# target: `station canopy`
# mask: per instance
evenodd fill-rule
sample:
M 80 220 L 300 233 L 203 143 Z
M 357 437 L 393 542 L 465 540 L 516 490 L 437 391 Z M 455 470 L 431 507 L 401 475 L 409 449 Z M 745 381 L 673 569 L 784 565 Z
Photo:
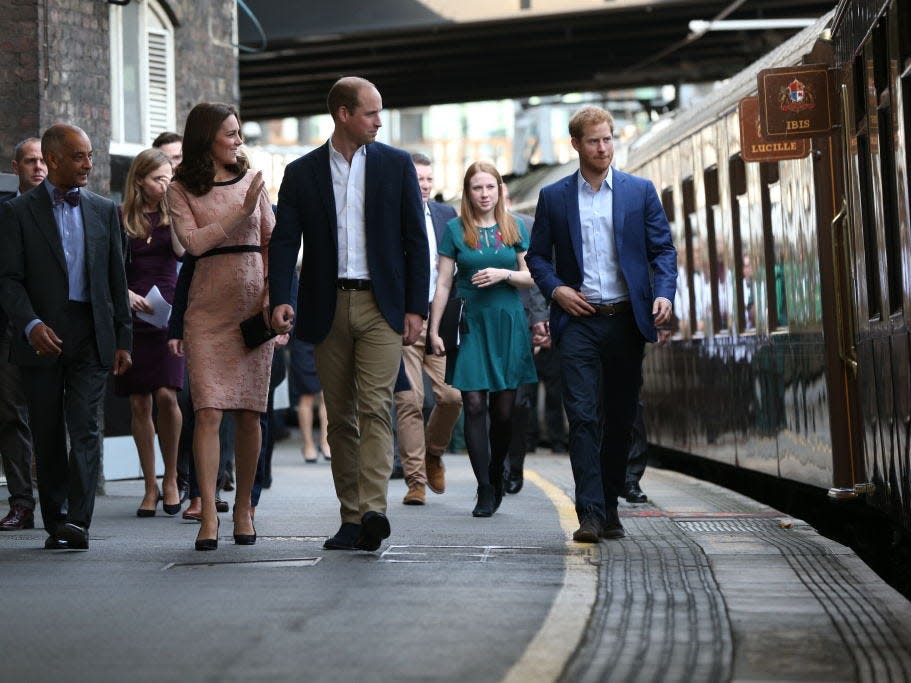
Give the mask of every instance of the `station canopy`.
M 720 80 L 737 72 L 794 34 L 799 28 L 775 28 L 774 20 L 820 17 L 834 6 L 831 0 L 375 0 L 245 0 L 256 21 L 239 10 L 241 108 L 245 120 L 263 120 L 325 113 L 325 98 L 331 84 L 342 75 L 360 75 L 378 84 L 386 108 L 403 108 L 472 101 L 539 96 Z M 763 20 L 757 27 L 702 31 L 693 22 Z

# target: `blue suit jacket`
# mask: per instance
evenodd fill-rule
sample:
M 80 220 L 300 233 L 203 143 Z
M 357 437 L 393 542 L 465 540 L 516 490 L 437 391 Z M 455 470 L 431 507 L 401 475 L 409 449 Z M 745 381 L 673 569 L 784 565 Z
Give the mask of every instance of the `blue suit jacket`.
M 653 342 L 658 339 L 651 312 L 654 299 L 660 296 L 673 302 L 676 288 L 676 255 L 668 222 L 653 184 L 650 181 L 613 169 L 613 218 L 614 238 L 620 267 L 628 288 L 633 311 L 639 330 L 645 339 Z M 543 188 L 540 194 L 526 262 L 533 277 L 542 292 L 550 299 L 556 286 L 566 285 L 581 290 L 583 275 L 581 226 L 578 201 L 578 172 Z M 551 333 L 557 341 L 569 317 L 561 307 L 551 303 Z
M 303 256 L 296 310 L 296 337 L 311 343 L 319 343 L 328 335 L 334 315 L 337 297 L 338 228 L 327 143 L 287 165 L 279 193 L 276 223 L 269 245 L 270 305 L 290 304 L 290 282 L 300 246 L 303 240 Z M 367 261 L 377 306 L 390 326 L 398 332 L 403 332 L 405 312 L 427 316 L 429 280 L 428 246 L 422 202 L 415 169 L 410 154 L 375 141 L 367 146 L 365 202 Z

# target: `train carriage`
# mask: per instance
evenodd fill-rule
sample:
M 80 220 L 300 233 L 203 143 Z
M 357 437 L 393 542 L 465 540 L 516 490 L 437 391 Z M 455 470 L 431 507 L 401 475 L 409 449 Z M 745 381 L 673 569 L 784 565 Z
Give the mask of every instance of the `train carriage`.
M 898 526 L 911 531 L 911 378 L 908 373 L 911 344 L 905 317 L 911 314 L 911 230 L 908 207 L 908 132 L 911 128 L 911 0 L 845 0 L 820 20 L 741 73 L 722 84 L 699 103 L 660 122 L 631 148 L 626 169 L 652 179 L 661 197 L 678 249 L 678 287 L 674 333 L 670 345 L 650 351 L 645 362 L 643 396 L 650 419 L 650 439 L 659 446 L 827 491 L 832 499 L 861 499 L 888 514 Z M 738 103 L 757 94 L 757 73 L 764 68 L 826 63 L 832 76 L 836 121 L 830 135 L 811 138 L 804 158 L 759 162 L 743 161 Z

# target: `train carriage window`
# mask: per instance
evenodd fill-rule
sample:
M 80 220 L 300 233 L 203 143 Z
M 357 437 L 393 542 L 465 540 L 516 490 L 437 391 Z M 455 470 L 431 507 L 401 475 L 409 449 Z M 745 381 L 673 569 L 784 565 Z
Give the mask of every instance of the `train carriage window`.
M 856 99 L 855 113 L 857 153 L 854 162 L 856 166 L 855 176 L 859 184 L 859 198 L 864 257 L 868 316 L 869 320 L 882 319 L 880 268 L 880 254 L 877 236 L 877 223 L 876 206 L 880 188 L 874 182 L 871 144 L 878 141 L 878 117 L 866 115 L 870 100 L 868 88 L 874 89 L 872 69 L 872 60 L 862 55 L 855 58 L 854 69 L 855 83 L 860 82 L 854 89 L 860 97 Z M 869 44 L 866 51 L 869 56 Z
M 694 232 L 698 234 L 698 221 L 695 210 L 695 193 L 693 177 L 684 180 L 682 188 L 683 194 L 683 214 L 685 240 L 686 278 L 688 301 L 682 302 L 689 307 L 690 335 L 701 332 L 702 322 L 697 312 L 697 277 L 695 271 L 695 261 Z M 701 292 L 701 281 L 698 286 Z M 701 272 L 698 279 L 701 279 Z
M 723 218 L 720 203 L 718 167 L 714 167 L 704 172 L 704 182 L 706 197 L 706 233 L 709 264 L 710 286 L 708 292 L 711 298 L 711 313 L 713 332 L 718 333 L 730 332 L 730 312 L 732 295 L 730 291 L 732 278 L 727 250 Z
M 733 230 L 732 235 L 733 248 L 734 290 L 737 314 L 737 329 L 741 332 L 755 330 L 755 285 L 753 279 L 752 265 L 749 254 L 744 252 L 743 243 L 743 234 L 749 234 L 749 199 L 747 193 L 745 164 L 739 154 L 731 158 L 729 165 L 730 194 L 732 199 L 731 212 Z
M 677 257 L 678 261 L 677 268 L 677 284 L 675 298 L 673 305 L 674 316 L 671 323 L 674 335 L 678 335 L 682 332 L 680 322 L 683 318 L 684 325 L 688 325 L 689 298 L 687 276 L 688 270 L 686 266 L 686 249 L 677 247 Z M 661 200 L 662 206 L 673 233 L 675 240 L 680 239 L 675 219 L 674 196 L 673 188 L 668 187 L 661 191 Z M 684 307 L 683 302 L 688 302 Z
M 879 34 L 874 41 L 874 75 L 876 102 L 876 110 L 870 114 L 877 118 L 878 130 L 882 212 L 887 273 L 888 310 L 893 314 L 901 312 L 903 300 L 902 283 L 901 228 L 898 212 L 898 183 L 902 181 L 897 177 L 896 150 L 898 142 L 895 138 L 894 111 L 889 63 L 894 64 L 889 58 L 890 54 L 896 54 L 898 50 L 898 41 L 894 31 L 896 22 L 882 20 L 876 29 Z
M 760 166 L 762 211 L 763 219 L 763 239 L 765 252 L 767 307 L 770 331 L 788 326 L 787 293 L 784 268 L 784 237 L 778 162 L 763 162 Z

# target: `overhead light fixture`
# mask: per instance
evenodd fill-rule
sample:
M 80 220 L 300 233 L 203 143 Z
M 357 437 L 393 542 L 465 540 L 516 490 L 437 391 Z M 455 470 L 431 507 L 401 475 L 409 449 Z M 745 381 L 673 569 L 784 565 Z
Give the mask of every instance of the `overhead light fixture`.
M 722 20 L 716 21 L 694 20 L 689 22 L 688 27 L 691 33 L 700 36 L 711 31 L 743 31 L 805 28 L 814 24 L 819 19 L 807 18 L 786 18 L 781 19 L 735 20 Z

